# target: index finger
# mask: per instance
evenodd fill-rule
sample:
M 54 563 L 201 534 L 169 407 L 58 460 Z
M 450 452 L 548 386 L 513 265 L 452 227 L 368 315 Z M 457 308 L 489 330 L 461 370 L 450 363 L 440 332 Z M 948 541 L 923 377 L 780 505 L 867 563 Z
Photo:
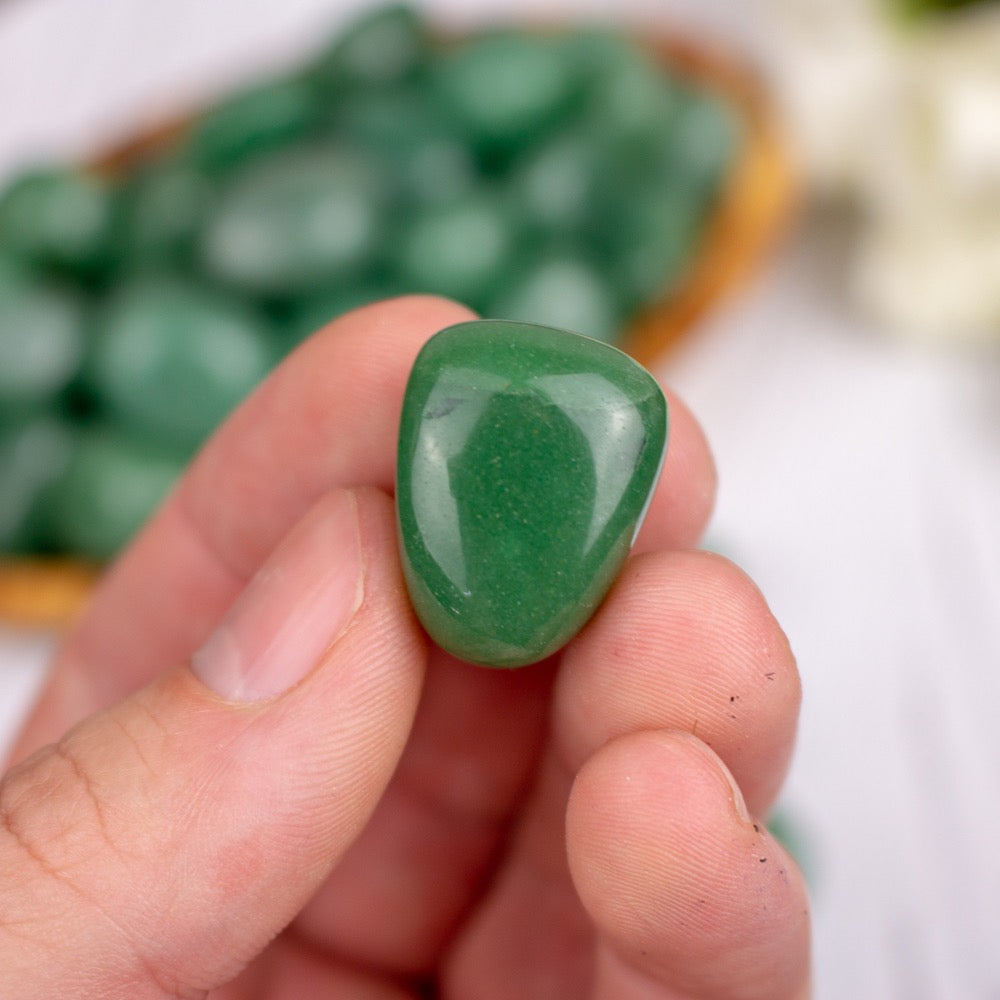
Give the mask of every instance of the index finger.
M 163 506 L 102 579 L 83 618 L 67 637 L 38 705 L 15 750 L 15 758 L 59 736 L 76 721 L 116 701 L 163 670 L 189 657 L 262 561 L 319 496 L 332 488 L 371 485 L 392 492 L 398 423 L 404 386 L 418 350 L 434 332 L 472 316 L 462 305 L 431 297 L 406 297 L 359 309 L 329 324 L 292 353 L 232 415 L 206 445 Z M 671 438 L 663 475 L 638 543 L 644 548 L 692 545 L 705 525 L 714 493 L 714 469 L 700 430 L 684 406 L 671 397 Z

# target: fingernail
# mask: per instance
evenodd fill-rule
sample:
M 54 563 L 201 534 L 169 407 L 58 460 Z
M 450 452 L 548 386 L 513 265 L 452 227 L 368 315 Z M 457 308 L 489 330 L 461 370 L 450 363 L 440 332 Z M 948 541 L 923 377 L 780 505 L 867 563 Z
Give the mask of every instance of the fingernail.
M 706 744 L 698 738 L 688 734 L 687 737 L 717 773 L 722 776 L 728 785 L 731 792 L 733 806 L 737 814 L 742 821 L 749 824 L 753 822 L 742 792 L 734 776 L 722 759 Z
M 727 782 L 733 794 L 733 805 L 737 814 L 744 823 L 751 822 L 749 809 L 738 784 L 733 776 L 733 772 L 713 753 L 709 751 L 715 759 L 715 765 Z
M 327 649 L 345 629 L 362 602 L 363 587 L 362 562 L 356 497 L 347 491 L 339 491 L 324 498 L 288 536 L 249 583 L 208 640 L 192 658 L 192 670 L 206 686 L 228 701 L 253 702 L 279 695 L 303 679 L 318 663 Z
M 732 794 L 733 804 L 738 815 L 742 819 L 744 823 L 752 823 L 751 817 L 742 792 L 734 777 L 726 765 L 720 761 L 720 768 L 730 787 Z

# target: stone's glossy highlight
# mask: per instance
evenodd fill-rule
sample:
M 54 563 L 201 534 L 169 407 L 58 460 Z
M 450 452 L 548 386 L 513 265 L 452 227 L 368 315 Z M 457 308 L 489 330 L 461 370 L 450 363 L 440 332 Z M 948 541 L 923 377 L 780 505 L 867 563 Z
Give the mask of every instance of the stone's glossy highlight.
M 413 606 L 431 637 L 452 654 L 487 667 L 518 667 L 540 660 L 563 646 L 590 618 L 620 570 L 646 510 L 667 447 L 666 399 L 652 376 L 623 353 L 595 340 L 543 326 L 488 320 L 459 324 L 440 332 L 425 345 L 414 365 L 404 398 L 400 430 L 397 478 L 397 514 L 404 570 Z

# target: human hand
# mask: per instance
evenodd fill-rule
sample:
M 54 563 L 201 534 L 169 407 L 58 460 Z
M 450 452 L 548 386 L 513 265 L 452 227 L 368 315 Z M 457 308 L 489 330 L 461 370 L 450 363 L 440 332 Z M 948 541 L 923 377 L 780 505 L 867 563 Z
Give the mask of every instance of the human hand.
M 391 500 L 397 424 L 406 375 L 424 339 L 469 314 L 452 303 L 416 297 L 368 307 L 331 324 L 296 351 L 220 430 L 154 519 L 106 575 L 86 615 L 68 637 L 0 788 L 0 963 L 6 998 L 338 998 L 392 1000 L 433 995 L 456 1000 L 674 1000 L 679 997 L 802 998 L 808 994 L 808 917 L 805 890 L 793 863 L 758 821 L 776 795 L 789 760 L 799 701 L 798 673 L 784 637 L 754 585 L 726 560 L 693 550 L 713 503 L 714 473 L 701 433 L 683 405 L 671 398 L 671 439 L 663 476 L 632 557 L 596 616 L 559 656 L 513 673 L 471 667 L 428 645 L 408 606 L 397 557 Z

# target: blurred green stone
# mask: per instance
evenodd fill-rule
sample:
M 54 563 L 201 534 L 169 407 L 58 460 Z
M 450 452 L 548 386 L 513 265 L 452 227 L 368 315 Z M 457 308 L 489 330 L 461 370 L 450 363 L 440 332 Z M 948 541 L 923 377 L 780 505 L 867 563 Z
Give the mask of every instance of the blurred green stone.
M 768 831 L 789 853 L 794 859 L 814 893 L 819 887 L 819 859 L 816 855 L 816 841 L 802 823 L 799 816 L 783 803 L 779 803 L 767 820 Z
M 4 292 L 10 285 L 22 283 L 33 273 L 33 269 L 24 262 L 14 258 L 0 250 L 0 293 Z
M 673 187 L 667 187 L 640 201 L 621 203 L 618 218 L 618 225 L 612 229 L 613 256 L 609 271 L 611 279 L 633 308 L 669 295 L 683 279 L 692 263 L 704 228 L 704 206 L 700 198 L 681 185 Z
M 10 271 L 6 279 L 0 274 L 0 413 L 48 403 L 70 383 L 77 374 L 84 355 L 85 327 L 85 304 L 80 295 L 52 281 Z
M 669 138 L 662 144 L 657 158 L 665 176 L 687 184 L 700 192 L 706 203 L 714 200 L 736 157 L 743 138 L 743 126 L 730 103 L 717 95 L 688 88 L 679 103 Z
M 94 560 L 108 560 L 124 546 L 158 506 L 182 471 L 185 459 L 147 442 L 138 442 L 120 430 L 99 424 L 85 431 L 64 473 L 51 487 L 48 500 L 51 537 L 56 547 Z
M 316 92 L 307 80 L 300 78 L 284 78 L 254 85 L 236 94 L 204 114 L 195 125 L 187 143 L 188 154 L 195 163 L 211 171 L 231 167 L 265 151 L 285 145 L 306 135 L 316 122 L 319 104 Z
M 604 58 L 592 59 L 591 72 L 580 116 L 594 136 L 606 145 L 615 146 L 631 155 L 642 157 L 662 142 L 672 127 L 679 102 L 679 89 L 675 80 L 665 73 L 653 57 L 633 46 L 609 37 L 599 50 Z
M 594 200 L 598 193 L 603 166 L 604 154 L 600 141 L 587 130 L 575 126 L 557 131 L 533 147 L 512 165 L 509 183 L 511 201 L 529 225 L 565 237 L 581 238 L 594 212 Z
M 362 14 L 338 33 L 329 46 L 314 63 L 313 71 L 317 79 L 326 87 L 336 92 L 344 89 L 379 88 L 395 85 L 414 76 L 426 58 L 430 42 L 428 29 L 417 9 L 407 4 L 390 4 Z
M 601 271 L 577 252 L 571 251 L 551 251 L 529 259 L 484 309 L 484 314 L 491 318 L 530 322 L 571 331 L 613 344 L 621 338 L 623 318 L 617 298 Z
M 442 56 L 434 71 L 435 92 L 444 113 L 450 115 L 474 148 L 478 149 L 488 162 L 491 156 L 506 158 L 557 124 L 570 109 L 580 90 L 579 65 L 567 57 L 565 49 L 552 39 L 520 33 L 498 31 L 487 33 L 461 44 Z
M 214 185 L 201 169 L 189 162 L 177 159 L 171 159 L 144 166 L 125 184 L 118 236 L 122 267 L 127 270 L 140 269 L 152 266 L 170 266 L 189 260 L 196 236 L 214 195 Z
M 115 206 L 114 192 L 106 181 L 72 168 L 50 167 L 32 170 L 21 174 L 0 195 L 0 244 L 14 254 L 34 263 L 57 266 L 81 273 L 88 274 L 107 265 L 113 238 Z
M 87 367 L 88 380 L 102 410 L 136 434 L 183 452 L 191 452 L 268 372 L 277 356 L 264 323 L 244 304 L 213 292 L 165 278 L 138 281 L 117 291 L 101 315 Z
M 370 158 L 350 150 L 328 146 L 285 149 L 254 160 L 234 178 L 207 219 L 200 241 L 200 260 L 209 277 L 256 295 L 290 296 L 311 291 L 335 281 L 352 279 L 375 258 L 384 241 L 392 192 L 386 179 Z
M 399 235 L 392 260 L 398 281 L 416 292 L 443 295 L 477 308 L 492 295 L 498 282 L 514 261 L 518 238 L 510 213 L 502 200 L 491 192 L 483 190 L 442 204 L 428 206 L 411 220 L 408 228 Z
M 50 548 L 51 540 L 44 525 L 46 491 L 65 473 L 73 454 L 78 431 L 64 420 L 52 413 L 43 413 L 17 422 L 5 422 L 0 428 L 0 498 L 0 552 L 33 552 Z
M 352 94 L 337 102 L 329 128 L 342 141 L 370 152 L 392 177 L 403 198 L 419 202 L 445 200 L 470 189 L 477 181 L 477 168 L 471 151 L 430 100 L 426 88 L 413 86 L 385 91 L 369 91 Z
M 987 5 L 988 0 L 894 0 L 893 5 L 899 14 L 906 18 L 913 18 L 946 17 L 965 8 Z

